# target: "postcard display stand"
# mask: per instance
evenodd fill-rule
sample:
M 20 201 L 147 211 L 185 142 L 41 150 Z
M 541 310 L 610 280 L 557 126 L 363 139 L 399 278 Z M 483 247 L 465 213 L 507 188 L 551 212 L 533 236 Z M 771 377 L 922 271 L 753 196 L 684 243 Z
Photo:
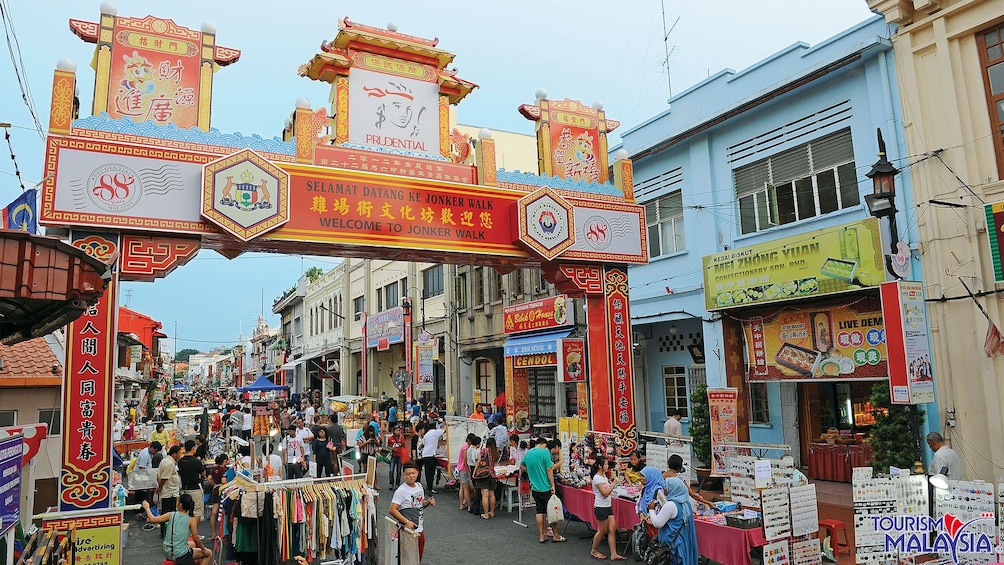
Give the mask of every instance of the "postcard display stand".
M 664 471 L 668 470 L 668 458 L 673 455 L 679 455 L 683 460 L 684 471 L 678 475 L 685 483 L 690 484 L 696 477 L 692 472 L 691 450 L 692 446 L 692 439 L 676 438 L 672 439 L 666 438 L 664 434 L 649 432 L 639 432 L 639 437 L 644 443 L 644 452 L 647 464 Z M 659 443 L 660 440 L 665 441 L 665 445 Z
M 916 475 L 882 476 L 874 478 L 871 466 L 852 469 L 852 481 L 854 514 L 855 552 L 856 562 L 860 564 L 877 564 L 900 563 L 903 558 L 912 557 L 905 555 L 896 555 L 886 551 L 886 531 L 876 531 L 874 519 L 892 515 L 928 515 L 928 502 L 927 479 L 926 475 Z M 905 534 L 914 532 L 900 531 L 899 533 Z
M 789 456 L 782 459 L 762 459 L 741 455 L 727 458 L 727 467 L 732 487 L 732 500 L 745 508 L 761 510 L 765 538 L 770 542 L 763 547 L 764 562 L 773 565 L 819 565 L 822 559 L 819 539 L 810 537 L 818 531 L 818 511 L 815 485 L 794 486 L 794 472 L 793 459 Z M 766 476 L 764 462 L 770 462 L 770 478 Z M 756 476 L 758 466 L 761 470 L 759 484 Z
M 993 484 L 985 481 L 964 481 L 948 480 L 948 490 L 935 489 L 935 516 L 955 515 L 963 524 L 976 519 L 996 516 L 996 503 Z M 974 563 L 998 563 L 996 554 L 983 552 L 979 553 L 958 552 L 959 562 Z M 994 518 L 975 522 L 967 527 L 965 531 L 983 533 L 993 538 L 999 533 Z M 951 557 L 947 554 L 942 553 L 940 557 Z

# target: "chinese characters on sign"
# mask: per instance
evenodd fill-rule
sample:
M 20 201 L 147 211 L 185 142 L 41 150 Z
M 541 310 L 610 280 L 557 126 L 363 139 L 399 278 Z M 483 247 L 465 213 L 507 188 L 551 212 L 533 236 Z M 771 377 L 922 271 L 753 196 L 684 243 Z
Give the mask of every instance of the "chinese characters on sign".
M 201 33 L 185 29 L 167 31 L 166 25 L 152 26 L 163 33 L 137 27 L 135 20 L 117 17 L 113 33 L 108 101 L 109 115 L 114 118 L 127 117 L 139 122 L 152 121 L 161 125 L 173 123 L 182 128 L 198 127 L 198 113 L 200 82 L 200 63 L 199 48 Z M 164 24 L 159 19 L 155 23 Z
M 707 388 L 710 417 L 710 427 L 712 443 L 712 473 L 717 475 L 726 473 L 726 456 L 730 454 L 730 449 L 719 445 L 719 443 L 734 443 L 738 441 L 738 389 L 734 388 Z
M 636 448 L 633 398 L 632 351 L 627 280 L 626 272 L 619 269 L 606 269 L 604 273 L 606 290 L 605 294 L 608 340 L 610 347 L 610 370 L 612 391 L 611 398 L 613 417 L 613 429 L 617 434 L 622 448 L 628 453 Z
M 88 307 L 82 316 L 69 325 L 63 391 L 62 428 L 63 450 L 59 503 L 60 511 L 108 507 L 110 500 L 111 435 L 109 427 L 112 418 L 111 403 L 114 353 L 116 344 L 115 311 L 117 281 L 115 276 L 97 303 Z M 117 241 L 99 234 L 88 234 L 79 239 L 80 232 L 73 233 L 73 245 L 104 261 L 108 261 L 118 247 Z
M 782 310 L 763 316 L 753 316 L 744 328 L 746 343 L 751 362 L 749 381 L 792 380 L 836 380 L 884 378 L 887 374 L 886 361 L 886 330 L 878 301 L 869 297 L 861 297 L 848 304 L 821 305 L 811 310 Z
M 319 171 L 311 176 L 296 174 L 291 177 L 291 221 L 282 229 L 298 235 L 315 234 L 330 238 L 346 232 L 367 242 L 407 242 L 426 247 L 455 249 L 458 240 L 486 250 L 512 250 L 511 236 L 504 229 L 509 202 L 504 196 L 480 191 L 474 187 L 446 187 L 442 184 L 410 179 L 377 179 L 345 171 Z
M 75 559 L 74 563 L 90 565 L 117 565 L 121 564 L 122 530 L 121 521 L 122 515 L 120 511 L 112 514 L 79 518 L 48 521 L 43 521 L 43 528 L 47 530 L 60 531 L 75 530 L 76 534 L 75 553 Z

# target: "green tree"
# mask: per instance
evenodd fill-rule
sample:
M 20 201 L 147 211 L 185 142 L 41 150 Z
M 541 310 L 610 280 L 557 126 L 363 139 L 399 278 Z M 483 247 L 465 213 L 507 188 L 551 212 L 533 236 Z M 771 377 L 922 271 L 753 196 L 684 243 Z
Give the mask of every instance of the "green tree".
M 323 271 L 320 267 L 312 266 L 306 270 L 305 275 L 312 284 L 314 282 L 323 275 Z
M 176 355 L 174 360 L 177 362 L 181 362 L 188 363 L 191 355 L 200 353 L 197 349 L 186 348 L 179 351 Z
M 690 415 L 689 433 L 693 438 L 693 448 L 694 456 L 706 465 L 711 465 L 711 441 L 710 416 L 706 384 L 693 389 L 690 394 Z
M 873 464 L 876 472 L 887 472 L 890 465 L 903 469 L 912 469 L 918 456 L 919 428 L 924 419 L 924 413 L 919 410 L 916 405 L 908 405 L 892 404 L 888 382 L 879 382 L 873 386 L 870 401 L 874 408 L 872 414 L 875 418 L 875 424 L 871 430 L 871 445 L 874 451 Z

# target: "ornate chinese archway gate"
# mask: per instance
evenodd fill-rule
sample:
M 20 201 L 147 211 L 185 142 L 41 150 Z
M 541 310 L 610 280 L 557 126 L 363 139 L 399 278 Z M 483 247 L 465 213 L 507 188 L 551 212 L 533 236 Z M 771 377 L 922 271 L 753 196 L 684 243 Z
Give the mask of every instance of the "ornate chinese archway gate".
M 40 219 L 45 225 L 69 228 L 71 243 L 99 258 L 118 258 L 118 279 L 153 281 L 186 262 L 203 246 L 232 258 L 248 250 L 395 260 L 486 264 L 504 272 L 539 265 L 562 292 L 586 298 L 591 428 L 618 433 L 626 450 L 635 447 L 631 338 L 626 265 L 647 262 L 644 209 L 634 202 L 629 160 L 615 162 L 613 183 L 608 180 L 606 133 L 618 126 L 601 111 L 567 99 L 520 106 L 520 113 L 537 122 L 542 175 L 497 178 L 494 141 L 485 135 L 476 145 L 474 166 L 452 161 L 448 131 L 449 109 L 477 87 L 446 69 L 454 55 L 438 48 L 437 42 L 340 20 L 338 35 L 299 70 L 301 76 L 332 83 L 333 116 L 300 100 L 280 141 L 208 131 L 213 69 L 236 61 L 240 51 L 218 46 L 211 30 L 195 31 L 152 16 L 139 19 L 103 14 L 97 23 L 70 20 L 75 34 L 97 44 L 94 116 L 75 120 L 75 70 L 68 64 L 55 71 L 46 159 L 46 177 Z M 63 455 L 59 502 L 61 511 L 109 506 L 111 449 L 110 428 L 117 279 L 113 280 L 100 303 L 69 328 L 63 407 Z M 333 136 L 323 132 L 333 122 Z

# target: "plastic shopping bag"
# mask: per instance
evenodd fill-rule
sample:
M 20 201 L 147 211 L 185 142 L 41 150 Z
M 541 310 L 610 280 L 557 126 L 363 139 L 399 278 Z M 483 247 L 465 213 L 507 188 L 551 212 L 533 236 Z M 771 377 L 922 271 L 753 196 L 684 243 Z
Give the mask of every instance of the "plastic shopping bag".
M 563 506 L 561 500 L 553 493 L 547 504 L 547 522 L 553 524 L 562 521 L 564 517 L 563 512 Z

